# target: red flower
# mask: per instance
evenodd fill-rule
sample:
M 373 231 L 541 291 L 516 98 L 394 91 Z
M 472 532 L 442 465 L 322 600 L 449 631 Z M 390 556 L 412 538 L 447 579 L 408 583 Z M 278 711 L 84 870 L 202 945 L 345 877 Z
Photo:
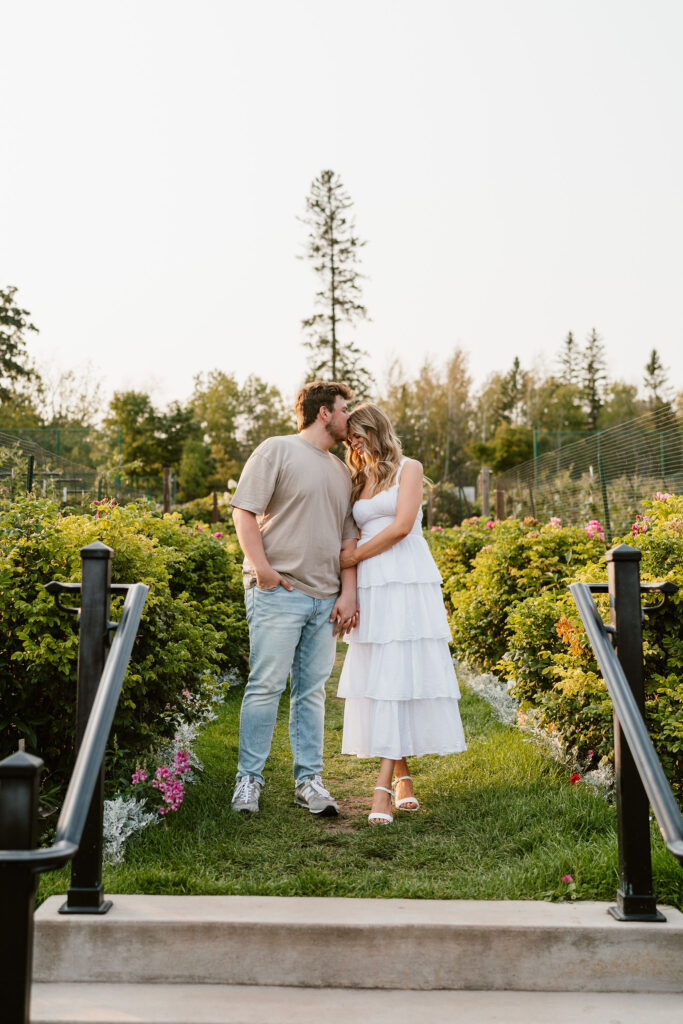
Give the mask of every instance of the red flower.
M 580 774 L 578 773 L 573 773 L 570 778 L 570 784 L 575 785 L 579 780 L 580 782 Z

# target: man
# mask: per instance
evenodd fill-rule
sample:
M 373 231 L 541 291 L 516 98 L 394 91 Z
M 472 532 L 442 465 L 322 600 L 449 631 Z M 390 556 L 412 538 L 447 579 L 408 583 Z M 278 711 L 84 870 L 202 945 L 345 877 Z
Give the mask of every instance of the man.
M 290 674 L 290 741 L 293 754 L 296 802 L 316 815 L 336 815 L 339 808 L 321 780 L 324 718 L 325 684 L 334 662 L 337 633 L 344 633 L 357 622 L 356 569 L 339 571 L 340 548 L 356 544 L 357 532 L 350 510 L 351 477 L 344 463 L 330 452 L 333 445 L 346 438 L 350 390 L 344 383 L 315 381 L 302 387 L 295 402 L 299 434 L 269 438 L 256 448 L 246 464 L 232 499 L 234 524 L 244 555 L 245 603 L 250 636 L 250 672 L 242 703 L 237 778 L 231 806 L 237 811 L 257 812 L 280 697 Z

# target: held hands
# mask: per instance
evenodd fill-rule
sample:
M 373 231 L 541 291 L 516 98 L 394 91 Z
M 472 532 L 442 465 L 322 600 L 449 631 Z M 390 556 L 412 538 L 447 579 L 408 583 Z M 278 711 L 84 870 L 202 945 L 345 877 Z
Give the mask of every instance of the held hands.
M 330 616 L 330 622 L 334 623 L 333 635 L 343 637 L 358 625 L 359 617 L 359 611 L 357 607 L 356 600 L 350 600 L 342 594 L 335 603 Z

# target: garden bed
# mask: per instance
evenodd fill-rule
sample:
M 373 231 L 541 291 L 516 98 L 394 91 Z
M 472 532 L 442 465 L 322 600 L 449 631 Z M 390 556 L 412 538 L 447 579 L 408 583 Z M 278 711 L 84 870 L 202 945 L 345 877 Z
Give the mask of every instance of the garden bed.
M 230 808 L 236 763 L 241 687 L 230 690 L 216 720 L 204 728 L 195 748 L 205 767 L 187 793 L 182 808 L 129 842 L 124 863 L 105 867 L 104 881 L 106 893 L 226 894 L 474 899 L 613 900 L 617 885 L 616 815 L 613 807 L 591 785 L 571 785 L 568 767 L 552 759 L 518 729 L 498 723 L 487 703 L 467 692 L 460 703 L 470 749 L 461 755 L 415 759 L 412 763 L 417 793 L 424 806 L 418 814 L 399 814 L 394 827 L 370 827 L 366 821 L 378 764 L 340 755 L 344 703 L 335 697 L 344 645 L 339 645 L 337 664 L 328 686 L 325 780 L 339 800 L 342 814 L 336 819 L 316 819 L 294 804 L 287 725 L 288 700 L 282 699 L 259 815 L 235 815 Z M 657 896 L 661 902 L 683 907 L 683 876 L 653 827 L 653 861 Z M 69 873 L 64 871 L 41 878 L 39 899 L 66 891 Z

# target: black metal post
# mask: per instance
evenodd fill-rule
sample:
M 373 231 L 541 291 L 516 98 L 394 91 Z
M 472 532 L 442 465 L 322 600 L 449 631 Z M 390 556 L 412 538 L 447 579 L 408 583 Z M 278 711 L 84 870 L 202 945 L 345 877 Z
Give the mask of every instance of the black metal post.
M 623 921 L 665 921 L 663 915 L 657 911 L 653 887 L 650 842 L 649 802 L 637 768 L 615 712 L 614 717 L 614 738 L 619 861 L 619 884 L 616 907 L 610 907 L 611 916 Z M 616 652 L 640 712 L 644 715 L 644 693 L 642 635 L 642 618 L 639 571 L 640 551 L 627 545 L 619 545 L 606 553 L 610 602 L 610 621 L 616 632 Z
M 28 493 L 32 492 L 34 473 L 35 455 L 29 455 L 28 457 L 26 489 Z
M 0 930 L 0 962 L 4 979 L 2 987 L 2 1020 L 9 1024 L 28 1024 L 29 1020 L 33 951 L 34 919 L 34 904 L 38 878 L 31 864 L 9 864 L 0 865 L 0 894 L 3 921 Z M 0 850 L 28 850 L 36 848 L 38 833 L 38 802 L 40 778 L 43 761 L 35 756 L 20 751 L 4 759 L 0 764 Z
M 95 542 L 81 549 L 82 573 L 78 673 L 76 749 L 80 747 L 106 659 L 106 642 L 109 619 L 112 549 L 99 542 Z M 112 904 L 103 900 L 102 865 L 102 836 L 104 793 L 104 764 L 102 764 L 93 794 L 79 849 L 72 863 L 71 883 L 65 904 L 60 907 L 60 913 L 106 913 Z

